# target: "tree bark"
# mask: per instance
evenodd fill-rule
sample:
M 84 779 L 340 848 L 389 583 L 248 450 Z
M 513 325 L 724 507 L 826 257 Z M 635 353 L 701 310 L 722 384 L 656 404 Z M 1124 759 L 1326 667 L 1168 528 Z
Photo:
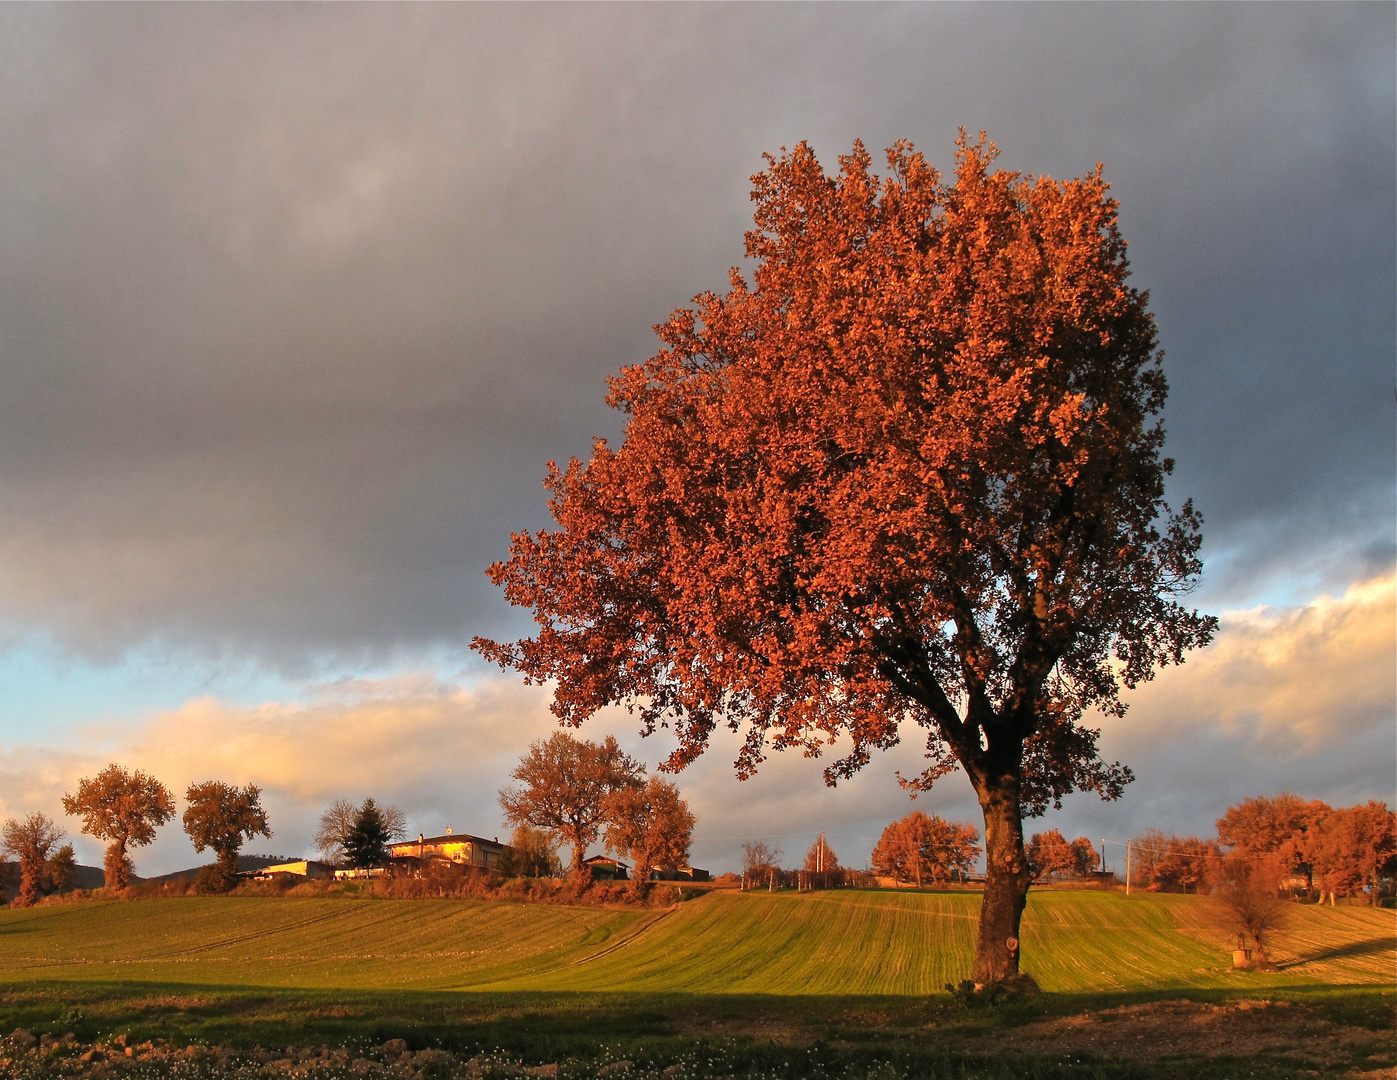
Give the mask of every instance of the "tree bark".
M 1030 877 L 1024 850 L 1018 777 L 999 776 L 976 783 L 985 826 L 986 875 L 972 978 L 977 983 L 1003 982 L 1019 974 L 1019 933 Z

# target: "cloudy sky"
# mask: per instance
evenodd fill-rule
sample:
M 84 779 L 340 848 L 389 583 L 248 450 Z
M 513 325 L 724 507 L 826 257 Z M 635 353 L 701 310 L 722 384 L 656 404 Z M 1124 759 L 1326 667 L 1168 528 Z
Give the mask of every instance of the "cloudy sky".
M 211 777 L 263 785 L 277 835 L 252 847 L 301 854 L 326 802 L 372 794 L 403 806 L 415 830 L 502 833 L 495 793 L 530 739 L 549 732 L 546 694 L 484 667 L 464 643 L 528 629 L 483 576 L 516 530 L 546 523 L 542 470 L 620 429 L 603 401 L 605 375 L 656 351 L 651 326 L 739 263 L 760 154 L 807 139 L 828 165 L 858 137 L 876 151 L 905 136 L 944 169 L 959 127 L 990 133 L 1006 167 L 1068 178 L 1105 162 L 1140 288 L 1149 289 L 1167 357 L 1173 500 L 1192 495 L 1206 516 L 1206 576 L 1195 601 L 1224 620 L 1217 644 L 1138 693 L 1128 718 L 1105 725 L 1104 746 L 1140 776 L 1118 805 L 1075 796 L 1046 824 L 1121 840 L 1148 826 L 1204 832 L 1231 800 L 1285 789 L 1342 803 L 1394 796 L 1397 397 L 1394 393 L 1395 26 L 1392 5 L 537 5 L 0 6 L 0 813 L 61 812 L 60 795 L 112 759 L 153 771 L 174 789 Z M 917 767 L 915 738 L 833 792 L 819 785 L 819 763 L 780 759 L 739 785 L 724 744 L 679 780 L 700 815 L 694 861 L 724 870 L 743 839 L 762 836 L 797 857 L 821 828 L 846 862 L 862 864 L 884 823 L 910 809 L 891 775 Z M 136 863 L 151 874 L 197 861 L 174 825 Z M 956 775 L 921 801 L 929 811 L 974 818 L 968 784 Z M 598 720 L 653 764 L 670 747 L 636 740 L 624 715 Z M 97 863 L 99 846 L 80 837 L 79 857 Z

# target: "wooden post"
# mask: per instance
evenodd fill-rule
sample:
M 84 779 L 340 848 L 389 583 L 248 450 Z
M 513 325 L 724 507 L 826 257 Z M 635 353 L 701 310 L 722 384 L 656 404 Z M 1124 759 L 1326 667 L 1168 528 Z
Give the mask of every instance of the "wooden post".
M 1131 842 L 1127 841 L 1127 848 L 1126 884 L 1126 896 L 1130 896 L 1131 874 Z

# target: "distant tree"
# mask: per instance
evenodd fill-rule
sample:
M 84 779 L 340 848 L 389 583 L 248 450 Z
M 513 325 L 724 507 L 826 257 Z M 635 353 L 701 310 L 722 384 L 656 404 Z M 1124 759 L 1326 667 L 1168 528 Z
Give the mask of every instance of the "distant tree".
M 629 856 L 635 866 L 634 889 L 641 892 L 652 868 L 674 870 L 687 862 L 695 818 L 674 784 L 652 776 L 643 787 L 621 787 L 610 793 L 604 801 L 603 808 L 606 823 L 605 840 L 608 849 L 622 856 Z
M 66 814 L 82 817 L 84 822 L 82 831 L 100 840 L 109 840 L 104 863 L 104 883 L 108 888 L 119 889 L 131 884 L 132 867 L 127 848 L 146 846 L 154 839 L 155 830 L 173 818 L 175 807 L 172 795 L 163 784 L 139 770 L 128 771 L 114 762 L 91 779 L 82 778 L 75 794 L 65 794 L 62 800 Z
M 779 849 L 760 841 L 749 841 L 742 844 L 743 855 L 742 874 L 744 880 L 751 883 L 764 881 L 771 872 L 778 870 L 782 853 Z
M 887 825 L 871 858 L 875 873 L 921 887 L 926 880 L 939 885 L 957 877 L 966 878 L 980 852 L 978 829 L 972 826 L 915 811 L 906 817 Z
M 1354 896 L 1366 891 L 1372 904 L 1378 904 L 1381 880 L 1397 873 L 1397 819 L 1384 802 L 1369 800 L 1366 804 L 1330 811 L 1313 825 L 1307 836 L 1306 854 L 1323 891 L 1328 893 L 1332 904 L 1334 895 Z
M 312 842 L 328 863 L 338 866 L 348 865 L 350 861 L 346 842 L 353 832 L 363 807 L 345 799 L 337 799 L 322 814 Z M 380 822 L 388 832 L 386 843 L 403 838 L 406 834 L 406 816 L 398 807 L 374 802 L 374 806 Z
M 1054 829 L 1043 833 L 1034 834 L 1026 848 L 1026 856 L 1034 881 L 1045 882 L 1055 879 L 1072 876 L 1076 872 L 1077 854 L 1058 830 Z
M 236 882 L 238 855 L 244 841 L 258 835 L 271 837 L 267 816 L 260 804 L 260 787 L 250 784 L 242 788 L 222 782 L 212 780 L 189 785 L 185 797 L 188 805 L 183 815 L 183 825 L 197 853 L 212 848 L 219 860 L 209 873 L 201 873 L 201 887 L 209 891 L 224 892 L 232 888 Z
M 64 835 L 64 831 L 43 813 L 33 812 L 23 818 L 6 820 L 0 833 L 3 838 L 3 851 L 18 861 L 20 876 L 19 892 L 15 902 L 19 906 L 30 906 L 37 902 L 47 885 L 47 866 L 51 851 Z
M 362 869 L 381 865 L 387 861 L 389 856 L 387 845 L 394 838 L 393 830 L 382 809 L 369 797 L 358 810 L 354 822 L 343 842 L 346 859 L 351 867 Z
M 1074 866 L 1073 871 L 1077 877 L 1086 877 L 1095 871 L 1100 861 L 1100 857 L 1090 839 L 1086 837 L 1079 837 L 1072 842 L 1071 846 L 1074 856 Z
M 557 876 L 562 868 L 549 833 L 525 824 L 514 829 L 510 842 L 501 860 L 499 869 L 505 877 L 525 877 L 536 878 Z
M 1148 891 L 1164 892 L 1207 893 L 1215 877 L 1221 853 L 1215 841 L 1169 835 L 1153 829 L 1131 840 L 1131 882 L 1142 884 Z
M 1233 854 L 1220 860 L 1214 897 L 1237 932 L 1250 940 L 1255 956 L 1253 966 L 1260 970 L 1275 970 L 1266 952 L 1273 932 L 1283 927 L 1289 918 L 1291 907 L 1280 895 L 1279 888 L 1286 862 L 1279 856 L 1250 856 Z
M 519 783 L 501 791 L 499 797 L 507 820 L 513 825 L 527 825 L 545 830 L 560 843 L 571 846 L 573 872 L 581 872 L 588 847 L 597 840 L 605 820 L 606 799 L 619 789 L 642 786 L 644 767 L 622 751 L 614 737 L 608 736 L 602 744 L 577 739 L 559 730 L 548 739 L 535 741 L 510 776 Z
M 803 867 L 807 873 L 818 876 L 819 883 L 827 888 L 830 884 L 838 885 L 843 881 L 837 853 L 828 845 L 824 832 L 821 832 L 808 850 Z
M 64 844 L 48 859 L 47 874 L 51 887 L 61 895 L 75 877 L 77 867 L 75 853 L 72 844 Z
M 1307 856 L 1310 832 L 1321 819 L 1333 811 L 1320 800 L 1306 801 L 1287 791 L 1276 797 L 1254 796 L 1230 807 L 1216 823 L 1219 843 L 1235 855 L 1246 857 L 1276 857 L 1285 872 L 1305 874 L 1308 890 L 1313 890 L 1313 869 Z

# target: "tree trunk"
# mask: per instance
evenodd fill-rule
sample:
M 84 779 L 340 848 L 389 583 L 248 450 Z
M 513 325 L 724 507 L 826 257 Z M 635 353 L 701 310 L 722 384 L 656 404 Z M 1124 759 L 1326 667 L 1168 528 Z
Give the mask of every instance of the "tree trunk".
M 986 875 L 972 978 L 977 983 L 1003 982 L 1019 973 L 1019 930 L 1030 879 L 1024 851 L 1018 779 L 1013 776 L 993 778 L 977 785 L 985 826 Z
M 129 886 L 132 874 L 131 864 L 126 851 L 126 840 L 122 838 L 115 841 L 108 846 L 104 861 L 104 885 L 108 888 L 115 890 L 123 889 Z

